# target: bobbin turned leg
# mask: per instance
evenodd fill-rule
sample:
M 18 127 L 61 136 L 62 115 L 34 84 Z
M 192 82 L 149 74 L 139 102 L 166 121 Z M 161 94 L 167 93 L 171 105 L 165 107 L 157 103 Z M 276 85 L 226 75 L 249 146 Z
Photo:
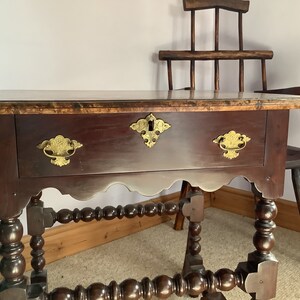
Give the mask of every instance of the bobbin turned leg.
M 28 234 L 31 235 L 30 246 L 32 250 L 31 253 L 32 258 L 31 263 L 33 270 L 31 273 L 31 284 L 40 284 L 47 291 L 47 273 L 45 269 L 44 271 L 45 262 L 43 246 L 44 246 L 44 240 L 42 235 L 45 231 L 44 220 L 44 214 L 43 203 L 40 199 L 41 193 L 36 196 L 32 197 L 27 207 L 27 216 Z
M 253 243 L 256 249 L 257 250 L 249 254 L 247 263 L 243 263 L 239 264 L 238 269 L 239 271 L 243 272 L 244 282 L 243 289 L 252 296 L 252 299 L 261 300 L 266 300 L 273 299 L 276 295 L 276 290 L 278 267 L 278 262 L 275 257 L 271 252 L 275 242 L 273 231 L 276 226 L 273 220 L 277 214 L 277 208 L 275 202 L 270 199 L 266 199 L 261 197 L 261 199 L 256 204 L 255 210 L 256 214 L 255 228 L 257 230 L 253 238 Z
M 185 203 L 182 208 L 182 212 L 184 216 L 189 218 L 189 226 L 187 244 L 186 252 L 183 270 L 183 274 L 184 276 L 191 272 L 198 272 L 205 276 L 210 277 L 210 271 L 205 271 L 201 254 L 200 256 L 201 248 L 200 242 L 201 238 L 200 236 L 201 230 L 201 223 L 204 218 L 204 198 L 203 193 L 200 188 L 190 187 L 190 202 Z M 208 291 L 204 292 L 201 299 L 206 300 L 221 300 L 225 299 L 222 293 L 216 292 L 213 283 L 208 285 Z M 213 282 L 215 277 L 212 275 L 211 277 Z
M 0 289 L 0 300 L 23 300 L 27 299 L 26 295 L 26 291 L 27 281 L 24 275 L 25 269 L 25 260 L 22 254 L 24 247 L 21 241 L 23 234 L 23 227 L 18 217 L 19 215 L 17 216 L 1 220 L 0 227 L 0 245 L 1 243 L 0 254 L 2 255 L 2 259 L 0 265 L 0 270 L 2 275 L 5 279 L 1 282 Z
M 201 238 L 200 236 L 201 230 L 201 222 L 204 217 L 204 199 L 202 191 L 198 188 L 191 187 L 190 193 L 190 202 L 185 203 L 182 208 L 183 215 L 189 219 L 189 225 L 187 243 L 186 252 L 183 270 L 183 275 L 185 275 L 192 271 L 204 272 L 203 260 L 200 254 L 201 248 L 200 242 Z
M 31 284 L 27 292 L 30 300 L 44 300 L 44 295 L 47 290 L 47 270 L 44 269 L 46 262 L 44 256 L 44 252 L 43 248 L 44 244 L 43 233 L 45 232 L 45 228 L 52 227 L 55 220 L 55 211 L 51 208 L 44 208 L 44 203 L 40 199 L 43 193 L 39 193 L 38 195 L 32 197 L 27 207 L 27 216 L 28 234 L 31 235 L 30 245 L 32 249 L 31 254 L 32 258 L 31 263 L 33 270 L 31 273 Z

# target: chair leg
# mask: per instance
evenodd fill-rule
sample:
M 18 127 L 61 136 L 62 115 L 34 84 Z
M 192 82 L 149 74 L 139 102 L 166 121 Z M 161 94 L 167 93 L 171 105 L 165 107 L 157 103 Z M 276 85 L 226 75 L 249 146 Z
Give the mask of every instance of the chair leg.
M 298 207 L 299 215 L 300 213 L 300 168 L 293 168 L 292 170 L 291 168 L 292 179 L 294 190 L 295 195 Z
M 177 231 L 183 230 L 184 221 L 185 217 L 183 215 L 181 211 L 179 211 L 176 215 L 175 221 L 174 224 L 173 229 Z
M 175 223 L 173 228 L 178 231 L 183 229 L 184 221 L 185 218 L 181 211 L 181 209 L 176 215 Z M 189 192 L 191 188 L 190 184 L 186 181 L 183 181 L 180 194 L 180 198 L 179 200 L 186 198 L 187 198 L 188 192 Z

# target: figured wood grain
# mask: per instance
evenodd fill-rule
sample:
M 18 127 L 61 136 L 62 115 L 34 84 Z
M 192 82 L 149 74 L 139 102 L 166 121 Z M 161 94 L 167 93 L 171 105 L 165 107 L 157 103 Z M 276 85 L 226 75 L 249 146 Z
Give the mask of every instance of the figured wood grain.
M 122 91 L 118 92 L 84 91 L 23 91 L 0 91 L 0 114 L 88 114 L 146 112 L 181 112 L 220 111 L 271 110 L 300 108 L 300 97 L 295 96 L 263 94 L 255 93 L 220 93 L 182 90 L 178 91 Z

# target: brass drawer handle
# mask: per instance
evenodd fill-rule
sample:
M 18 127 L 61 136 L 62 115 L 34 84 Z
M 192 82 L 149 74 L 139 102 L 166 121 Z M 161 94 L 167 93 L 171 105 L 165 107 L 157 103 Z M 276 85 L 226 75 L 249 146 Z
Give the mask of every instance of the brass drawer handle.
M 247 143 L 252 139 L 243 134 L 237 133 L 233 130 L 231 130 L 231 131 L 225 134 L 218 136 L 215 140 L 214 138 L 213 142 L 219 144 L 219 147 L 224 151 L 223 155 L 224 157 L 229 159 L 233 159 L 239 156 L 239 151 L 245 148 Z
M 143 139 L 146 146 L 150 148 L 154 146 L 159 138 L 160 134 L 162 133 L 171 127 L 172 126 L 161 119 L 158 119 L 151 113 L 143 119 L 139 119 L 136 123 L 131 124 L 130 127 L 131 129 L 136 131 L 141 134 L 141 136 Z
M 51 140 L 46 140 L 41 143 L 37 146 L 37 148 L 43 150 L 44 154 L 48 157 L 51 158 L 51 162 L 52 164 L 60 167 L 68 165 L 70 162 L 70 157 L 75 154 L 76 150 L 77 149 L 83 146 L 83 145 L 75 140 L 71 140 L 61 135 L 58 135 L 54 138 L 49 139 Z

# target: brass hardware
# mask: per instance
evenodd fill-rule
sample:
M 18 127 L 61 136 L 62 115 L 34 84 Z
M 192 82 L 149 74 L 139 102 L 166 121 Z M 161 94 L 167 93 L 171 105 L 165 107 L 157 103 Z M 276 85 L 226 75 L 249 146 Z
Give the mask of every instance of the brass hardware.
M 58 135 L 54 138 L 49 139 L 51 140 L 46 140 L 41 143 L 37 146 L 37 148 L 43 150 L 43 151 L 46 156 L 51 158 L 51 162 L 52 164 L 60 167 L 68 165 L 70 162 L 70 157 L 75 154 L 76 150 L 77 149 L 83 146 L 83 145 L 75 140 L 71 140 L 61 135 Z
M 217 138 L 213 140 L 213 142 L 219 144 L 219 147 L 223 150 L 224 150 L 223 156 L 229 159 L 233 159 L 239 156 L 238 150 L 239 151 L 245 148 L 247 143 L 251 140 L 250 138 L 243 134 L 237 133 L 233 130 L 223 135 L 218 136 Z
M 139 119 L 137 122 L 130 125 L 130 128 L 136 131 L 141 134 L 141 136 L 143 139 L 146 146 L 150 148 L 154 146 L 159 138 L 160 134 L 171 127 L 171 125 L 165 122 L 161 119 L 157 119 L 151 112 L 149 115 L 144 118 L 146 119 Z

